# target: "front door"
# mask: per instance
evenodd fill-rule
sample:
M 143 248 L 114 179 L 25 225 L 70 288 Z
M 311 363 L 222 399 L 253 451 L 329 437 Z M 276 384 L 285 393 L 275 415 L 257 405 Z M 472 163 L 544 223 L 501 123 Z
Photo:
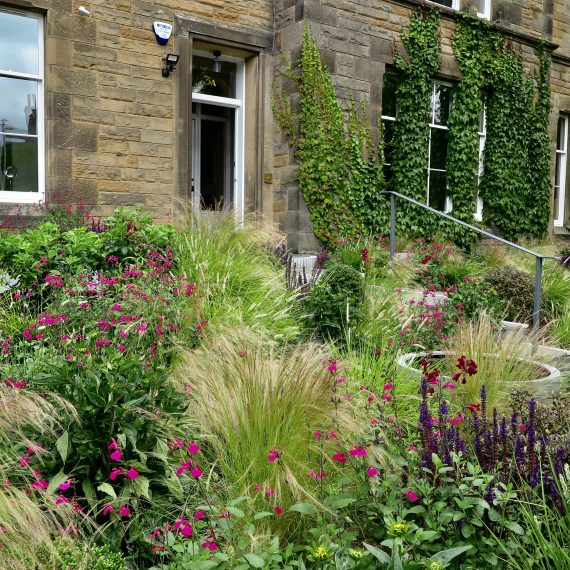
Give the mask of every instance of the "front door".
M 223 55 L 218 49 L 212 52 L 198 51 L 193 52 L 192 72 L 192 203 L 195 212 L 233 209 L 239 219 L 243 220 L 243 157 L 244 135 L 244 61 L 238 58 Z

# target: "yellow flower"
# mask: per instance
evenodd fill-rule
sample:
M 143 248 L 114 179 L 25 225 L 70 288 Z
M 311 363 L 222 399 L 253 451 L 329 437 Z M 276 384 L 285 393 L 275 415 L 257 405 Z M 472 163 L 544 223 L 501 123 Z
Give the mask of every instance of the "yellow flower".
M 409 525 L 405 523 L 395 523 L 390 526 L 390 532 L 396 536 L 400 536 L 404 535 L 408 533 L 410 529 L 410 525 Z
M 325 560 L 330 557 L 330 551 L 324 546 L 320 545 L 314 549 L 313 554 L 312 552 L 313 556 L 316 560 Z

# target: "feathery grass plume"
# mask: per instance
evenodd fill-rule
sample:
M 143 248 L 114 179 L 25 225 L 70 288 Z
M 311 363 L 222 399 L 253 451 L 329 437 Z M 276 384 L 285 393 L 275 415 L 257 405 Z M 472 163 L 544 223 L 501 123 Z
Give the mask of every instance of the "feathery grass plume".
M 455 367 L 457 359 L 461 354 L 477 363 L 477 374 L 468 378 L 464 386 L 466 399 L 471 403 L 478 401 L 481 389 L 484 385 L 487 392 L 488 408 L 504 409 L 508 395 L 513 389 L 523 387 L 530 381 L 540 378 L 540 371 L 531 362 L 532 358 L 531 354 L 533 344 L 538 344 L 540 335 L 522 329 L 510 330 L 501 335 L 487 314 L 483 313 L 478 320 L 462 322 L 457 328 L 455 335 L 449 342 L 449 351 L 457 357 L 445 358 L 445 370 L 440 371 L 450 377 L 457 371 Z
M 25 445 L 34 445 L 28 437 L 34 433 L 51 434 L 55 436 L 54 428 L 58 426 L 58 418 L 75 417 L 75 412 L 67 402 L 56 396 L 50 396 L 50 400 L 38 394 L 0 387 L 0 479 L 3 483 L 0 487 L 0 568 L 9 568 L 13 570 L 26 570 L 30 568 L 50 568 L 54 566 L 41 562 L 45 557 L 52 558 L 56 554 L 51 538 L 62 533 L 68 528 L 72 520 L 72 511 L 69 504 L 54 505 L 55 497 L 50 493 L 30 495 L 8 483 L 14 466 L 17 461 L 12 445 L 16 439 Z
M 229 330 L 195 351 L 188 352 L 175 373 L 180 384 L 191 383 L 193 393 L 189 413 L 207 443 L 212 458 L 229 488 L 230 496 L 239 497 L 245 489 L 258 485 L 274 490 L 283 508 L 295 501 L 311 499 L 311 470 L 319 467 L 319 458 L 328 463 L 336 442 L 359 437 L 359 428 L 350 403 L 339 396 L 336 402 L 332 398 L 336 377 L 332 377 L 323 361 L 328 356 L 318 344 L 307 344 L 294 347 L 280 347 L 257 337 L 252 332 L 241 329 Z M 316 430 L 338 433 L 338 439 L 331 440 L 323 456 L 319 449 L 319 442 L 313 435 Z M 270 460 L 274 448 L 278 450 Z
M 285 341 L 295 339 L 299 334 L 298 307 L 295 301 L 295 292 L 287 289 L 283 271 L 266 246 L 270 243 L 279 241 L 275 233 L 268 226 L 252 222 L 241 224 L 233 213 L 217 212 L 207 216 L 192 216 L 187 228 L 182 234 L 176 254 L 180 261 L 179 267 L 189 280 L 197 284 L 198 293 L 202 300 L 201 309 L 210 331 L 220 326 L 231 325 L 243 326 L 268 333 L 273 338 Z

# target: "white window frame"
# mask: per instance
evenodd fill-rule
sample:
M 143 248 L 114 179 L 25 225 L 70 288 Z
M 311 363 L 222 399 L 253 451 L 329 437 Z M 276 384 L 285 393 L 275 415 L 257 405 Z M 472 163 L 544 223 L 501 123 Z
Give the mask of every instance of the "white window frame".
M 554 227 L 563 227 L 564 223 L 566 191 L 566 178 L 568 154 L 568 133 L 570 116 L 566 115 L 560 115 L 559 119 L 563 120 L 563 149 L 558 149 L 558 125 L 557 127 L 556 158 L 560 157 L 559 161 L 557 160 L 555 164 L 554 191 L 557 187 L 555 181 L 559 180 L 557 201 L 558 217 L 553 220 Z
M 491 12 L 491 0 L 484 0 L 484 11 L 482 12 L 478 12 L 477 15 L 480 18 L 490 20 Z
M 481 113 L 480 129 L 478 129 L 478 163 L 477 178 L 476 209 L 474 216 L 475 220 L 479 221 L 483 221 L 483 201 L 479 193 L 479 188 L 484 169 L 484 151 L 486 140 L 487 129 L 486 128 L 487 123 L 486 116 L 486 108 L 483 106 Z
M 241 225 L 244 220 L 244 161 L 245 131 L 244 127 L 245 117 L 245 60 L 229 56 L 220 56 L 219 60 L 236 63 L 236 98 L 223 97 L 192 92 L 191 97 L 191 103 L 203 103 L 226 107 L 235 109 L 234 150 L 234 157 L 233 208 Z M 195 50 L 192 55 L 213 59 L 211 53 Z M 195 192 L 193 197 L 195 210 L 200 211 L 199 193 Z
M 449 131 L 449 125 L 444 125 L 436 124 L 434 119 L 435 111 L 435 106 L 433 103 L 435 99 L 435 93 L 436 87 L 440 85 L 447 87 L 451 90 L 454 85 L 441 81 L 433 81 L 430 99 L 431 113 L 429 125 L 428 159 L 427 172 L 426 199 L 426 205 L 429 206 L 430 192 L 430 173 L 433 171 L 447 173 L 447 169 L 439 169 L 431 168 L 431 156 L 432 134 L 432 129 L 436 129 Z M 453 208 L 452 202 L 450 197 L 446 191 L 446 196 L 444 209 L 444 213 L 450 213 Z
M 460 0 L 452 0 L 452 4 L 451 7 L 446 6 L 440 2 L 438 2 L 435 0 L 430 0 L 430 3 L 432 3 L 445 8 L 455 10 L 459 10 L 460 8 Z
M 30 17 L 38 20 L 38 61 L 39 71 L 38 75 L 22 73 L 0 69 L 0 76 L 18 79 L 34 80 L 38 86 L 36 135 L 16 134 L 28 138 L 36 138 L 38 146 L 38 192 L 24 192 L 0 191 L 0 203 L 11 203 L 34 204 L 43 202 L 45 198 L 45 146 L 44 123 L 44 18 L 39 14 L 23 11 L 10 9 L 0 6 L 0 11 L 24 17 Z M 12 133 L 4 133 L 9 135 Z

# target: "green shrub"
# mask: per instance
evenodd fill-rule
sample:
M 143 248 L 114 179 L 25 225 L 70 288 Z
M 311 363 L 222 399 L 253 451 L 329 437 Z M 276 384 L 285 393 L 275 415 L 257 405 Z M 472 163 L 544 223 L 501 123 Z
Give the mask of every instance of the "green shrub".
M 534 278 L 529 274 L 509 266 L 493 268 L 486 273 L 484 280 L 491 287 L 495 290 L 498 296 L 505 304 L 506 319 L 510 321 L 532 322 L 532 318 L 534 302 Z
M 325 273 L 317 283 L 313 286 L 309 295 L 305 301 L 305 307 L 310 316 L 311 323 L 315 332 L 320 338 L 338 340 L 343 338 L 345 330 L 349 327 L 357 326 L 362 317 L 361 309 L 364 298 L 364 280 L 358 271 L 347 265 L 331 260 L 325 266 Z
M 453 291 L 449 293 L 449 302 L 461 310 L 464 318 L 471 319 L 480 315 L 482 311 L 486 312 L 489 316 L 496 320 L 502 319 L 505 309 L 505 303 L 488 283 L 475 280 L 467 279 Z
M 122 554 L 118 552 L 113 552 L 109 545 L 89 545 L 69 540 L 59 539 L 55 541 L 56 552 L 54 564 L 49 566 L 53 570 L 126 570 L 127 566 Z

